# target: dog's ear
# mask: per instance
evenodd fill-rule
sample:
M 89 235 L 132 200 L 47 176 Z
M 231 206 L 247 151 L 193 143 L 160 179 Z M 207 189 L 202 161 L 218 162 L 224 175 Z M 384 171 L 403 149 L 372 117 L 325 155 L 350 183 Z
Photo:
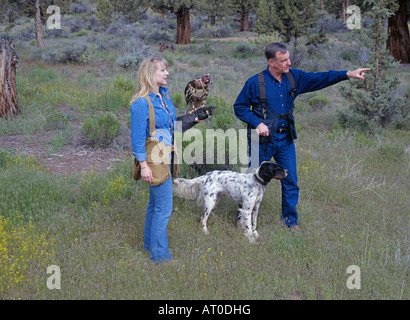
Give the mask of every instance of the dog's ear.
M 276 173 L 275 172 L 279 167 L 276 163 L 272 162 L 270 162 L 269 165 L 269 172 L 272 176 Z
M 268 182 L 273 178 L 275 170 L 274 169 L 272 165 L 275 163 L 271 162 L 264 162 L 260 167 L 259 172 L 258 174 L 263 181 Z

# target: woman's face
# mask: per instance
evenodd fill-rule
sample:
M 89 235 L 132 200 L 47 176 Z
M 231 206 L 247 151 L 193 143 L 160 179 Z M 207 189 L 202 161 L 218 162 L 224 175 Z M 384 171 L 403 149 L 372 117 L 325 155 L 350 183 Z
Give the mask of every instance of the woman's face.
M 167 83 L 167 77 L 169 74 L 165 65 L 161 62 L 157 63 L 156 62 L 155 80 L 158 86 L 158 87 L 165 86 Z

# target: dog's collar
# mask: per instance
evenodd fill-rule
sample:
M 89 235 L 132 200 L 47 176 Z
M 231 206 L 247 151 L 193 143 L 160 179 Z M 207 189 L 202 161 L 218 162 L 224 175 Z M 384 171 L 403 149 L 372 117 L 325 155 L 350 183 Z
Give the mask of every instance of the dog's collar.
M 261 178 L 259 176 L 257 171 L 254 175 L 254 176 L 256 180 L 257 181 L 261 184 L 265 186 L 270 182 L 266 182 Z

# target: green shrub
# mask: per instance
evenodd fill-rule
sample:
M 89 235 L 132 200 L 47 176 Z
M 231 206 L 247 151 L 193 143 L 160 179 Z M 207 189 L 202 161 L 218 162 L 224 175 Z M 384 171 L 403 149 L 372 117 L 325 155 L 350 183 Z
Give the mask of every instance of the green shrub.
M 77 38 L 78 37 L 84 36 L 88 35 L 88 32 L 86 30 L 82 30 L 76 33 Z
M 59 58 L 58 59 L 60 63 L 67 63 L 69 62 L 77 64 L 87 64 L 89 61 L 89 49 L 87 45 L 85 44 L 82 44 L 78 45 L 68 45 L 63 49 Z
M 46 117 L 46 121 L 45 128 L 48 130 L 60 130 L 65 128 L 68 122 L 72 119 L 72 115 L 70 114 L 65 114 L 56 111 L 52 113 Z
M 60 76 L 58 72 L 51 69 L 32 68 L 34 69 L 29 70 L 27 76 L 33 83 L 42 83 L 46 82 L 59 80 Z
M 239 58 L 244 58 L 248 57 L 256 52 L 256 48 L 250 46 L 246 43 L 242 42 L 238 42 L 234 47 L 234 57 Z
M 143 61 L 144 57 L 141 53 L 136 52 L 134 53 L 125 53 L 127 54 L 117 56 L 115 63 L 118 66 L 124 69 L 136 68 L 139 64 L 139 63 Z
M 210 54 L 214 53 L 214 49 L 212 47 L 209 42 L 205 42 L 204 45 L 200 46 L 198 50 L 198 53 L 203 54 Z
M 114 139 L 118 136 L 120 131 L 121 123 L 111 112 L 106 114 L 99 114 L 93 117 L 87 118 L 84 123 L 81 130 L 84 135 L 94 144 L 102 147 L 106 147 L 112 143 Z
M 387 160 L 391 162 L 397 162 L 402 161 L 405 154 L 405 149 L 404 145 L 400 144 L 396 144 L 384 143 L 380 145 L 378 149 L 378 153 L 382 158 Z
M 172 98 L 173 102 L 175 107 L 179 109 L 185 109 L 186 107 L 186 102 L 184 96 L 180 93 L 178 92 L 174 94 L 173 93 Z
M 207 105 L 216 107 L 213 112 L 213 115 L 211 116 L 212 126 L 213 129 L 217 129 L 219 128 L 225 131 L 231 128 L 238 128 L 237 123 L 240 122 L 232 111 L 232 106 L 223 99 L 218 97 L 208 97 Z
M 120 76 L 116 78 L 113 83 L 114 88 L 124 92 L 133 92 L 136 87 L 136 85 L 132 80 L 128 79 L 124 79 L 124 78 Z
M 273 31 L 273 32 L 265 34 L 259 34 L 257 38 L 254 41 L 255 44 L 258 49 L 259 52 L 264 52 L 265 49 L 267 45 L 276 42 L 281 42 L 284 40 L 283 39 L 277 31 Z
M 96 99 L 96 109 L 102 111 L 106 111 L 117 112 L 122 108 L 128 105 L 130 100 L 131 99 L 123 99 L 127 96 L 124 93 L 111 89 L 101 93 Z
M 323 95 L 317 95 L 308 100 L 310 106 L 312 107 L 313 111 L 321 110 L 321 109 L 330 104 L 330 101 L 328 97 Z

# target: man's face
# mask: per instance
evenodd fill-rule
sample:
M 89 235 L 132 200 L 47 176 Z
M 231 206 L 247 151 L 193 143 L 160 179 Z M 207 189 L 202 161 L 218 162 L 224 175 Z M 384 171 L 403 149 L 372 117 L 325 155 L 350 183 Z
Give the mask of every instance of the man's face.
M 269 66 L 272 72 L 275 73 L 280 74 L 287 73 L 289 72 L 289 68 L 291 65 L 290 56 L 289 52 L 284 53 L 278 52 L 277 52 L 275 58 L 271 59 L 268 60 Z

